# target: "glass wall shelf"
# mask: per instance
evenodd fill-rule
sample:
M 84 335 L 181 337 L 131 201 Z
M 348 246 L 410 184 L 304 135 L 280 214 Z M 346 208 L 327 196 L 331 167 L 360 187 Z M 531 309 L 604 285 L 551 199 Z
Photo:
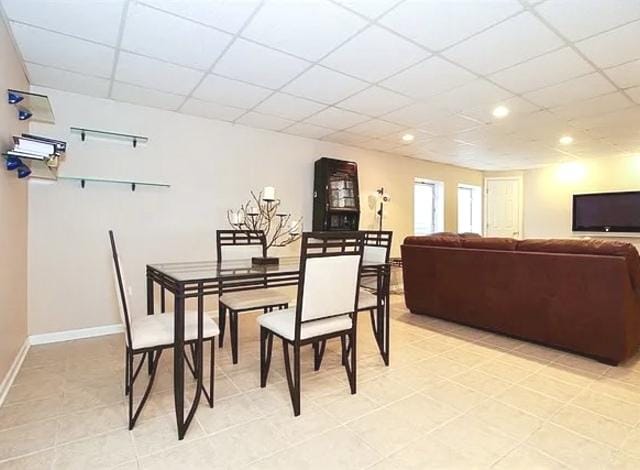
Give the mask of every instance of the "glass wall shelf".
M 56 122 L 48 96 L 29 92 L 12 89 L 7 89 L 7 101 L 16 107 L 19 120 L 29 120 L 52 124 Z
M 130 185 L 132 191 L 136 191 L 135 190 L 137 186 L 144 186 L 157 187 L 170 188 L 171 186 L 166 183 L 155 182 L 139 181 L 115 179 L 91 177 L 75 176 L 58 176 L 58 179 L 63 180 L 67 180 L 78 181 L 81 183 L 81 187 L 84 188 L 87 182 L 105 183 L 112 184 L 123 184 Z
M 135 149 L 139 143 L 148 143 L 148 137 L 133 134 L 123 133 L 76 127 L 70 127 L 71 132 L 74 133 L 80 134 L 82 142 L 86 140 L 87 136 L 91 135 L 108 139 L 130 141 Z

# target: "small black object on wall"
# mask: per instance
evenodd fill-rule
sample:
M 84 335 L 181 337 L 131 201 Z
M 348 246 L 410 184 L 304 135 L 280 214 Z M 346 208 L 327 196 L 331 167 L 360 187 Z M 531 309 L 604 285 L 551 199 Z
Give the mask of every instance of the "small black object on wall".
M 313 220 L 313 231 L 353 231 L 359 229 L 360 207 L 357 163 L 323 157 L 315 162 Z

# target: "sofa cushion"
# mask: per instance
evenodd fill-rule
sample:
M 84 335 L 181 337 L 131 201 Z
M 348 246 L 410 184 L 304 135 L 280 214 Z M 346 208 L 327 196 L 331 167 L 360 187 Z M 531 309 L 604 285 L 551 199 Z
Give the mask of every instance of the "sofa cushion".
M 457 247 L 461 247 L 461 240 L 458 236 L 454 234 L 456 236 L 410 236 L 405 238 L 404 244 L 409 245 L 434 246 Z
M 434 237 L 453 237 L 457 238 L 461 236 L 460 235 L 456 233 L 452 232 L 448 232 L 444 231 L 446 232 L 436 232 L 432 234 L 431 234 L 427 236 Z
M 633 287 L 637 289 L 640 288 L 640 256 L 637 250 L 632 244 L 625 242 L 594 239 L 530 239 L 518 241 L 516 251 L 537 252 L 579 254 L 585 254 L 624 257 L 627 263 Z
M 475 249 L 492 250 L 515 251 L 518 241 L 511 238 L 495 237 L 475 238 L 461 238 L 461 247 L 466 248 Z
M 462 238 L 482 238 L 482 235 L 477 233 L 471 232 L 464 232 L 459 234 L 459 236 Z

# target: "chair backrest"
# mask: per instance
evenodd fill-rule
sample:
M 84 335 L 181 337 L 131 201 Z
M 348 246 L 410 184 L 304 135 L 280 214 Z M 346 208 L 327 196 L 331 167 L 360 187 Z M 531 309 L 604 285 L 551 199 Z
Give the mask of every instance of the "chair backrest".
M 127 300 L 126 283 L 121 269 L 121 265 L 113 231 L 109 230 L 109 235 L 112 254 L 112 264 L 114 279 L 114 285 L 116 292 L 121 320 L 125 326 L 125 338 L 127 345 L 131 346 L 131 326 Z
M 241 230 L 216 230 L 216 248 L 218 261 L 238 259 L 248 259 L 254 257 L 266 257 L 266 239 L 263 231 Z
M 365 263 L 388 263 L 392 241 L 392 231 L 361 231 L 364 235 L 364 246 L 363 259 Z
M 363 234 L 359 232 L 310 232 L 302 234 L 300 277 L 296 310 L 296 340 L 300 339 L 300 328 L 302 323 L 345 314 L 351 314 L 357 310 L 360 272 L 362 264 L 363 242 Z

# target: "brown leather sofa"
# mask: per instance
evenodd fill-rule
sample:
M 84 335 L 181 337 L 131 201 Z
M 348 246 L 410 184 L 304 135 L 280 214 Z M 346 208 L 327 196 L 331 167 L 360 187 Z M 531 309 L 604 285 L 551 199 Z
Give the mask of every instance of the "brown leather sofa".
M 613 241 L 591 240 L 519 240 L 504 238 L 485 238 L 444 233 L 437 236 L 407 237 L 402 247 L 405 300 L 410 312 L 437 317 L 513 336 L 589 356 L 610 364 L 618 364 L 634 354 L 640 343 L 640 256 L 632 244 Z

